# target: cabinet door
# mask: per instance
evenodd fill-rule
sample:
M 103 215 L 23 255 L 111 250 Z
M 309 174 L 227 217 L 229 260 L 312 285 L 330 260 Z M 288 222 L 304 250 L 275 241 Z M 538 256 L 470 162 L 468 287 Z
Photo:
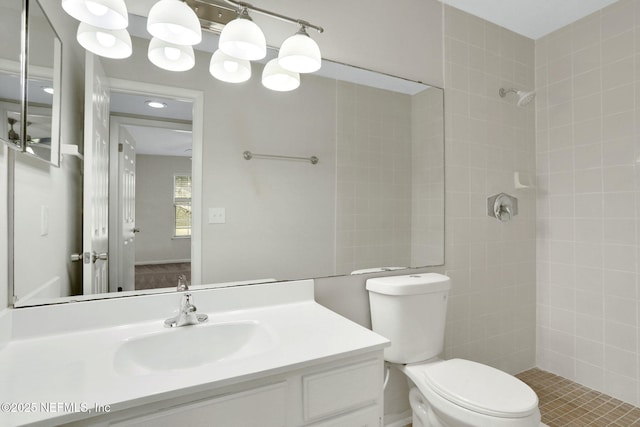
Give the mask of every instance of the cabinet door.
M 276 384 L 207 400 L 175 407 L 155 413 L 111 424 L 118 427 L 173 427 L 178 426 L 201 427 L 285 427 L 286 411 L 285 413 L 286 382 Z
M 382 425 L 379 405 L 374 405 L 369 407 L 341 416 L 317 423 L 313 424 L 307 427 L 378 427 Z
M 323 372 L 302 376 L 303 398 L 303 407 L 304 421 L 307 422 L 336 415 L 340 413 L 356 409 L 373 403 L 381 398 L 382 390 L 382 378 L 383 370 L 382 361 L 378 359 L 374 359 Z

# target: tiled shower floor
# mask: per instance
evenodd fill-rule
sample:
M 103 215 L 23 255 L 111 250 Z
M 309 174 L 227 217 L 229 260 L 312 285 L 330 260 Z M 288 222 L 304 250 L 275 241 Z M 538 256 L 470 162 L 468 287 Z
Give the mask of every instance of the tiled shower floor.
M 550 427 L 593 427 L 608 426 L 623 427 L 640 426 L 640 409 L 624 402 L 593 390 L 559 376 L 535 368 L 516 375 L 520 379 L 526 383 L 537 393 L 543 422 Z

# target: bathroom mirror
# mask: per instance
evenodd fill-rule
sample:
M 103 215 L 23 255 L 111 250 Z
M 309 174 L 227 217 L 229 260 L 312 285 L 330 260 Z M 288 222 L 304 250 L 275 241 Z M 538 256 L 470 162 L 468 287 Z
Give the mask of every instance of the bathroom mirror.
M 194 151 L 192 162 L 202 164 L 201 180 L 193 185 L 201 189 L 193 195 L 200 207 L 200 231 L 195 248 L 202 263 L 192 265 L 200 279 L 198 285 L 244 283 L 251 281 L 287 280 L 345 275 L 383 268 L 406 268 L 444 264 L 444 134 L 443 89 L 324 60 L 321 72 L 303 76 L 301 87 L 292 92 L 278 93 L 264 89 L 260 81 L 263 64 L 252 63 L 254 78 L 241 85 L 224 84 L 210 76 L 207 69 L 211 52 L 196 52 L 196 69 L 177 79 L 156 68 L 146 58 L 147 39 L 133 37 L 133 56 L 126 60 L 101 60 L 106 75 L 114 81 L 130 80 L 132 76 L 144 76 L 144 83 L 182 88 L 186 91 L 203 91 L 204 111 L 201 151 Z M 20 305 L 43 304 L 42 300 L 25 301 L 21 297 L 49 283 L 45 277 L 38 283 L 14 282 L 14 294 Z M 17 260 L 29 259 L 28 245 L 22 244 L 15 254 Z M 121 112 L 117 116 L 141 118 L 139 113 Z M 146 260 L 148 265 L 164 264 L 159 254 L 156 260 Z M 76 283 L 66 287 L 81 293 L 83 285 Z M 15 241 L 26 241 L 16 227 Z M 315 164 L 307 160 L 315 156 L 320 160 Z M 141 102 L 152 97 L 139 94 Z M 68 260 L 67 270 L 77 268 Z M 86 297 L 101 298 L 108 296 L 99 294 Z M 110 260 L 119 255 L 111 252 Z M 135 294 L 150 291 L 136 290 Z
M 0 23 L 5 30 L 0 43 L 0 139 L 14 149 L 22 149 L 21 128 L 21 119 L 23 107 L 22 103 L 23 97 L 23 79 L 21 59 L 22 29 L 26 24 L 23 20 L 22 12 L 23 4 L 22 0 L 6 0 L 0 6 Z
M 27 87 L 25 108 L 27 120 L 24 141 L 26 153 L 58 167 L 60 163 L 60 134 L 59 125 L 60 121 L 61 79 L 62 66 L 61 62 L 62 52 L 62 43 L 50 21 L 40 5 L 40 0 L 29 0 L 28 15 L 28 50 L 26 83 Z

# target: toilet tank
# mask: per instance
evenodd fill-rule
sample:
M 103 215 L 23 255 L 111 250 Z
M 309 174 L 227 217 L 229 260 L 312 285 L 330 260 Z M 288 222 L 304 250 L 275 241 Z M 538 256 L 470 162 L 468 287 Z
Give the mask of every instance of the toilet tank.
M 373 278 L 366 281 L 366 288 L 369 292 L 372 323 L 373 330 L 391 341 L 391 346 L 384 350 L 385 359 L 390 362 L 408 364 L 427 360 L 439 355 L 443 349 L 447 299 L 450 287 L 450 277 L 435 273 L 423 273 L 410 275 Z

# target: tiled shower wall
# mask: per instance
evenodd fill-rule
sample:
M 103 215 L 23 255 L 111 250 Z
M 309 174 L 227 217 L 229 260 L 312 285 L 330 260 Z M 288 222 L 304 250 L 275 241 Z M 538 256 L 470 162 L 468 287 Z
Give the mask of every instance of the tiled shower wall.
M 637 169 L 640 103 L 639 91 L 640 29 L 640 1 L 623 0 L 536 41 L 536 133 L 537 143 L 538 335 L 537 354 L 538 366 L 636 405 L 640 404 L 639 392 L 638 309 L 638 274 L 639 214 L 637 196 L 640 186 Z
M 532 175 L 535 170 L 535 146 L 534 105 L 518 108 L 513 93 L 503 100 L 498 94 L 500 87 L 534 89 L 534 41 L 447 6 L 444 17 L 445 50 L 446 196 L 446 272 L 453 279 L 449 304 L 445 348 L 445 357 L 463 357 L 492 365 L 514 374 L 535 366 L 535 190 L 518 190 L 514 189 L 514 172 Z M 487 197 L 504 191 L 519 198 L 519 215 L 505 224 L 487 216 Z
M 398 266 L 409 266 L 411 256 L 411 96 L 403 94 L 350 83 L 337 82 L 337 193 L 336 268 L 338 274 L 346 274 L 359 269 L 390 266 L 389 262 Z
M 433 87 L 412 96 L 411 125 L 412 140 L 411 153 L 412 194 L 411 237 L 411 266 L 436 265 L 442 264 L 444 260 L 444 254 L 442 249 L 444 244 L 444 178 L 444 126 L 443 95 L 441 90 Z
M 338 274 L 348 274 L 355 270 L 376 267 L 442 265 L 442 246 L 444 222 L 443 211 L 444 197 L 443 186 L 443 95 L 439 88 L 429 88 L 413 95 L 342 82 L 337 83 L 337 231 L 337 251 L 336 262 Z

